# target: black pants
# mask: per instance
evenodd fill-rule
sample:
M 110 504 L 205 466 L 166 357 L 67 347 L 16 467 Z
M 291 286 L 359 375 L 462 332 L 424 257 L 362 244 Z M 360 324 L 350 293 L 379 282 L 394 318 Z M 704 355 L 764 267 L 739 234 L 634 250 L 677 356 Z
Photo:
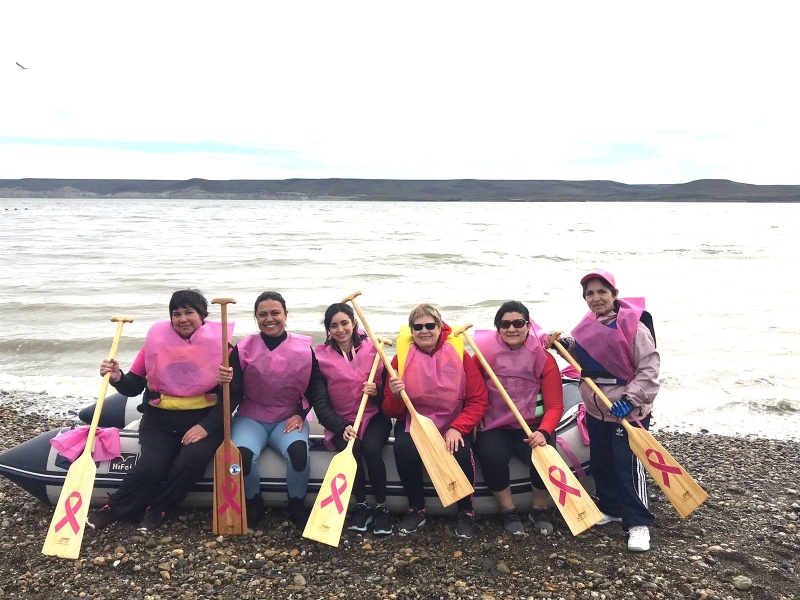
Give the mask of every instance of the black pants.
M 513 455 L 530 467 L 530 479 L 534 488 L 544 491 L 546 487 L 538 472 L 532 465 L 531 456 L 532 450 L 525 440 L 525 434 L 521 429 L 505 428 L 497 428 L 478 432 L 474 447 L 481 466 L 484 479 L 491 492 L 499 492 L 509 487 L 510 483 L 510 474 L 509 463 Z M 551 436 L 550 445 L 555 446 L 555 436 Z
M 392 426 L 390 420 L 381 413 L 377 413 L 370 420 L 363 439 L 356 439 L 353 446 L 353 454 L 357 463 L 357 469 L 353 485 L 353 493 L 357 503 L 366 503 L 366 486 L 363 462 L 366 462 L 369 479 L 373 494 L 377 503 L 382 505 L 386 500 L 386 486 L 387 480 L 386 469 L 382 454 L 383 449 L 388 439 Z M 341 451 L 347 446 L 347 442 L 340 436 L 335 436 L 332 441 L 337 450 Z
M 166 512 L 176 507 L 203 476 L 216 451 L 222 442 L 223 434 L 221 428 L 209 433 L 206 437 L 195 443 L 183 446 L 181 440 L 186 431 L 198 423 L 211 409 L 207 408 L 187 411 L 162 410 L 146 404 L 139 431 L 140 455 L 136 464 L 124 478 L 119 488 L 109 499 L 109 504 L 119 518 L 137 518 L 149 505 L 154 510 Z
M 394 430 L 394 454 L 397 471 L 407 496 L 410 508 L 421 509 L 425 507 L 425 499 L 423 481 L 423 463 L 410 434 L 405 431 L 405 419 L 397 419 Z M 470 435 L 463 435 L 465 445 L 459 448 L 453 455 L 470 483 L 474 486 L 475 476 L 475 468 L 472 450 L 472 440 Z M 470 495 L 457 501 L 457 507 L 460 512 L 472 512 L 472 496 Z
M 622 518 L 622 524 L 625 529 L 635 526 L 650 526 L 656 518 L 648 509 L 647 485 L 644 468 L 630 447 L 626 430 L 616 422 L 599 420 L 587 414 L 586 422 L 590 439 L 590 465 L 598 499 L 598 509 L 609 515 Z M 650 417 L 639 420 L 646 430 L 649 426 Z

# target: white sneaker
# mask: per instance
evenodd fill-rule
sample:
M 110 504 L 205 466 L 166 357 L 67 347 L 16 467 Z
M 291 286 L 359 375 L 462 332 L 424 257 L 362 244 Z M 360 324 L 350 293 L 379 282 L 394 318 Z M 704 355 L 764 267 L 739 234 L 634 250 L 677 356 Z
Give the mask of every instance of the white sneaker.
M 629 551 L 638 552 L 644 552 L 650 550 L 650 539 L 649 528 L 646 526 L 634 526 L 629 529 L 628 548 Z
M 621 522 L 622 518 L 618 517 L 614 517 L 601 512 L 602 518 L 595 525 L 604 525 L 613 522 Z

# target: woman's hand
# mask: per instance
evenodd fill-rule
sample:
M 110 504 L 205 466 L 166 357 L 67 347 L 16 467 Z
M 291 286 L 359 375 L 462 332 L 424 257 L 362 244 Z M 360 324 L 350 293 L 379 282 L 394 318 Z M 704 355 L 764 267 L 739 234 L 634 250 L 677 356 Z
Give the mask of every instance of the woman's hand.
M 354 439 L 358 436 L 357 435 L 352 425 L 347 425 L 342 435 L 344 440 L 348 442 Z
M 117 383 L 121 378 L 121 372 L 119 367 L 119 363 L 114 359 L 106 359 L 102 361 L 100 368 L 100 375 L 105 376 L 106 374 L 110 374 L 110 382 Z
M 369 396 L 375 396 L 377 393 L 377 385 L 373 382 L 365 382 L 363 386 L 363 393 L 365 393 Z
M 543 446 L 547 445 L 547 440 L 544 434 L 538 431 L 534 431 L 525 441 L 532 449 L 538 446 Z
M 207 432 L 202 426 L 198 424 L 189 429 L 184 435 L 182 439 L 182 445 L 188 445 L 197 442 L 207 437 Z
M 303 419 L 298 415 L 294 415 L 287 420 L 283 431 L 286 434 L 296 431 L 302 430 L 303 426 Z
M 222 385 L 231 382 L 233 377 L 233 367 L 227 367 L 227 368 L 222 365 L 220 365 L 216 374 L 216 378 L 219 385 Z
M 399 398 L 401 397 L 401 393 L 405 388 L 404 382 L 400 378 L 395 376 L 395 377 L 390 378 L 389 383 L 390 388 L 392 392 L 395 396 Z
M 465 446 L 461 432 L 453 428 L 449 428 L 446 432 L 444 438 L 448 451 L 452 454 L 459 449 L 459 444 L 463 447 Z

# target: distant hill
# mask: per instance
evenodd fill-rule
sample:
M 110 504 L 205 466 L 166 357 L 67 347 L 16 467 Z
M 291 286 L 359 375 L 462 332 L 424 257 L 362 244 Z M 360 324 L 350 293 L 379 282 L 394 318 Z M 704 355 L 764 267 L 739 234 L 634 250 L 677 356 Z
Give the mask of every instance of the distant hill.
M 304 179 L 270 180 L 129 180 L 107 179 L 26 179 L 0 180 L 0 198 L 119 198 L 192 199 L 215 198 L 238 199 L 291 199 L 314 200 L 332 199 L 402 201 L 503 201 L 572 202 L 576 201 L 765 202 L 800 202 L 800 185 L 749 185 L 726 180 L 709 179 L 680 184 L 645 184 L 631 185 L 608 181 L 511 180 L 467 180 Z

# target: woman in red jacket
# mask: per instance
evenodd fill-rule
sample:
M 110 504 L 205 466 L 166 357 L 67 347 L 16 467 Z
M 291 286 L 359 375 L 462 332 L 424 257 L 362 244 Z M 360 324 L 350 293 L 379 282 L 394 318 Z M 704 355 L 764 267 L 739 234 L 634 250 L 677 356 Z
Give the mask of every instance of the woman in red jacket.
M 488 408 L 487 390 L 480 373 L 471 356 L 463 351 L 463 340 L 451 337 L 451 327 L 444 323 L 438 309 L 428 304 L 420 304 L 411 311 L 408 321 L 412 335 L 402 333 L 397 339 L 397 354 L 404 357 L 403 364 L 399 364 L 398 355 L 393 358 L 392 364 L 400 376 L 390 378 L 384 392 L 383 412 L 389 417 L 397 419 L 394 431 L 394 454 L 397 469 L 409 502 L 409 513 L 398 526 L 402 533 L 413 533 L 426 523 L 425 499 L 423 487 L 423 463 L 409 433 L 410 420 L 400 394 L 405 390 L 416 410 L 433 421 L 443 436 L 448 449 L 455 458 L 470 482 L 474 482 L 474 462 L 472 453 L 470 432 L 474 429 Z M 456 534 L 462 538 L 471 538 L 474 534 L 474 517 L 471 495 L 457 501 L 458 515 Z
M 479 364 L 489 392 L 489 408 L 481 423 L 475 444 L 475 449 L 487 484 L 499 504 L 505 530 L 512 535 L 524 534 L 524 528 L 515 508 L 510 487 L 509 462 L 514 455 L 530 466 L 530 477 L 533 488 L 532 508 L 527 517 L 535 528 L 552 533 L 553 527 L 548 515 L 549 494 L 539 474 L 531 464 L 531 448 L 548 444 L 556 446 L 555 430 L 563 413 L 563 393 L 560 374 L 556 361 L 543 347 L 538 336 L 541 330 L 531 321 L 528 309 L 520 301 L 506 301 L 498 310 L 494 319 L 495 330 L 475 331 L 474 339 L 490 366 L 532 430 L 532 435 L 526 439 L 519 423 L 498 389 Z

